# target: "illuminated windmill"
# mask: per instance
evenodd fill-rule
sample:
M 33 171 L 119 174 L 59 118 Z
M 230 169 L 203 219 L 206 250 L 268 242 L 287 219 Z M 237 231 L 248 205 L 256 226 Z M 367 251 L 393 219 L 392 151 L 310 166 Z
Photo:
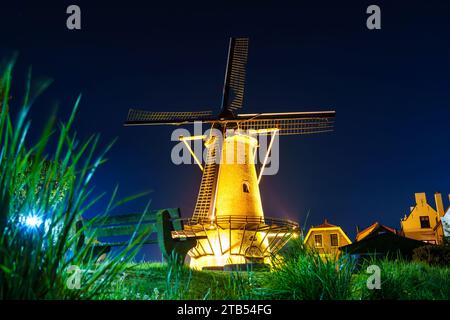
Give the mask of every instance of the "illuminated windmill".
M 228 265 L 236 265 L 248 263 L 264 263 L 283 246 L 298 229 L 298 224 L 288 220 L 265 218 L 259 190 L 259 183 L 276 135 L 288 135 L 311 134 L 332 131 L 334 122 L 335 111 L 242 114 L 237 112 L 242 108 L 248 48 L 248 38 L 230 38 L 221 110 L 217 116 L 211 111 L 189 112 L 155 112 L 130 109 L 125 126 L 148 125 L 186 125 L 198 122 L 208 124 L 220 134 L 211 133 L 207 135 L 188 137 L 180 137 L 203 172 L 202 178 L 195 208 L 192 217 L 184 221 L 184 230 L 171 232 L 173 238 L 197 238 L 197 246 L 190 250 L 191 266 L 195 268 L 222 268 Z M 255 166 L 255 155 L 258 144 L 257 135 L 270 135 L 271 140 L 258 175 Z M 203 165 L 190 147 L 190 140 L 203 139 L 206 150 L 206 158 Z

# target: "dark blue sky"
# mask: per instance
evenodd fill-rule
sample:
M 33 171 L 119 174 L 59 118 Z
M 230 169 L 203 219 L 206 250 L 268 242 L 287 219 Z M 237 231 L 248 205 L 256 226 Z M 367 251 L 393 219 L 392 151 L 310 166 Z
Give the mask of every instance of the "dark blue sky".
M 229 36 L 250 36 L 250 46 L 244 112 L 312 111 L 334 109 L 337 113 L 335 132 L 323 135 L 281 137 L 280 168 L 278 175 L 262 179 L 261 189 L 266 216 L 287 217 L 305 223 L 306 211 L 311 210 L 307 226 L 320 223 L 325 217 L 332 223 L 339 224 L 353 238 L 356 224 L 364 227 L 376 221 L 398 228 L 400 219 L 414 203 L 414 192 L 427 192 L 431 203 L 435 191 L 450 194 L 449 146 L 450 89 L 450 6 L 443 1 L 298 1 L 224 1 L 154 4 L 130 1 L 113 4 L 89 1 L 59 1 L 59 5 L 32 4 L 22 1 L 0 4 L 0 52 L 4 55 L 16 49 L 20 54 L 16 74 L 16 86 L 22 85 L 26 68 L 32 64 L 35 77 L 46 76 L 56 80 L 34 107 L 32 115 L 35 134 L 50 113 L 55 101 L 59 103 L 59 116 L 66 118 L 79 92 L 83 97 L 76 125 L 79 136 L 84 137 L 99 131 L 105 144 L 117 136 L 119 140 L 109 155 L 110 161 L 98 171 L 94 182 L 97 192 L 111 191 L 118 182 L 124 196 L 152 188 L 152 207 L 181 207 L 183 216 L 189 216 L 193 209 L 201 176 L 197 166 L 173 166 L 169 155 L 174 143 L 170 141 L 171 127 L 124 128 L 122 124 L 130 107 L 161 111 L 219 110 Z M 74 3 L 80 5 L 82 12 L 82 31 L 70 31 L 65 28 L 66 6 Z M 382 30 L 370 31 L 366 28 L 366 9 L 369 4 L 379 4 L 382 11 Z M 122 211 L 143 209 L 145 200 L 125 206 Z

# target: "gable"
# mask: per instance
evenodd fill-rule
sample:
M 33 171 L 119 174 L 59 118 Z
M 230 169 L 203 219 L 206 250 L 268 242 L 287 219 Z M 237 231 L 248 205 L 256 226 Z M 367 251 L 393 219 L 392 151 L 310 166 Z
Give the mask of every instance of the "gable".
M 350 244 L 352 243 L 352 242 L 345 233 L 340 227 L 335 227 L 319 228 L 314 227 L 310 228 L 304 240 L 304 244 L 314 245 L 314 236 L 318 234 L 321 234 L 323 238 L 324 243 L 328 242 L 331 234 L 338 234 L 339 242 L 339 246 Z
M 429 219 L 431 229 L 434 228 L 439 219 L 439 216 L 436 210 L 427 203 L 422 203 L 415 206 L 410 213 L 406 218 L 401 220 L 401 224 L 403 229 L 420 229 L 420 217 L 427 216 Z
M 397 230 L 394 229 L 381 224 L 377 222 L 376 222 L 371 225 L 365 229 L 359 232 L 358 233 L 356 237 L 356 241 L 360 241 L 366 238 L 366 237 L 373 236 L 384 233 L 390 233 L 397 234 Z

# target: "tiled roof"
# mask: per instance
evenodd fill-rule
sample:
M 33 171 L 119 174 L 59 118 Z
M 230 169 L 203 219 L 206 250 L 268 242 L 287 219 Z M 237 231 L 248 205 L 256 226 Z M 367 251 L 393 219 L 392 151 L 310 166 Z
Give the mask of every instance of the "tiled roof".
M 394 234 L 397 234 L 397 231 L 394 229 L 383 225 L 377 222 L 376 222 L 371 225 L 358 233 L 356 237 L 356 240 L 359 241 L 373 233 L 380 228 L 381 228 L 390 232 Z
M 328 223 L 327 218 L 326 220 L 325 218 L 324 223 L 321 224 L 313 227 L 314 228 L 328 228 L 337 227 L 339 226 Z

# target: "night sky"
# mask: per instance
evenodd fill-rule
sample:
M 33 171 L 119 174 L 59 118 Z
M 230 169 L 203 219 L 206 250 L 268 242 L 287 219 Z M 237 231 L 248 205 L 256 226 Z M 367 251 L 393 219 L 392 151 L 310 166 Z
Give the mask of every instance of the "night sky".
M 81 139 L 99 131 L 104 146 L 118 136 L 118 141 L 108 156 L 109 160 L 97 173 L 94 180 L 97 193 L 112 191 L 119 183 L 122 197 L 151 189 L 152 208 L 180 207 L 185 218 L 192 214 L 201 177 L 201 171 L 194 165 L 177 166 L 171 163 L 170 152 L 175 143 L 169 140 L 173 127 L 122 127 L 129 107 L 159 111 L 178 111 L 219 110 L 229 36 L 249 36 L 250 42 L 243 113 L 296 111 L 337 110 L 336 127 L 333 133 L 308 136 L 287 136 L 280 139 L 280 169 L 277 176 L 265 176 L 260 184 L 265 216 L 290 218 L 305 224 L 306 214 L 311 212 L 305 226 L 320 224 L 325 217 L 332 223 L 341 225 L 352 239 L 355 234 L 355 226 L 365 227 L 375 221 L 398 228 L 400 219 L 414 203 L 414 192 L 426 192 L 434 207 L 433 192 L 443 192 L 446 208 L 450 191 L 449 149 L 450 89 L 450 6 L 444 1 L 252 1 L 168 2 L 130 1 L 125 2 L 77 1 L 58 1 L 58 5 L 33 4 L 23 1 L 0 1 L 0 58 L 16 50 L 19 54 L 14 81 L 15 89 L 21 93 L 27 69 L 31 64 L 35 78 L 48 77 L 55 81 L 36 103 L 31 113 L 33 128 L 30 138 L 35 138 L 56 103 L 60 119 L 66 120 L 79 92 L 83 96 L 75 127 Z M 82 31 L 69 31 L 66 27 L 66 6 L 78 3 L 82 12 Z M 366 27 L 366 7 L 371 4 L 379 4 L 382 14 L 382 30 L 369 31 Z M 148 198 L 123 206 L 120 212 L 141 211 Z M 144 253 L 151 259 L 159 256 L 157 247 L 148 247 Z M 89 214 L 94 215 L 106 206 L 106 197 Z

